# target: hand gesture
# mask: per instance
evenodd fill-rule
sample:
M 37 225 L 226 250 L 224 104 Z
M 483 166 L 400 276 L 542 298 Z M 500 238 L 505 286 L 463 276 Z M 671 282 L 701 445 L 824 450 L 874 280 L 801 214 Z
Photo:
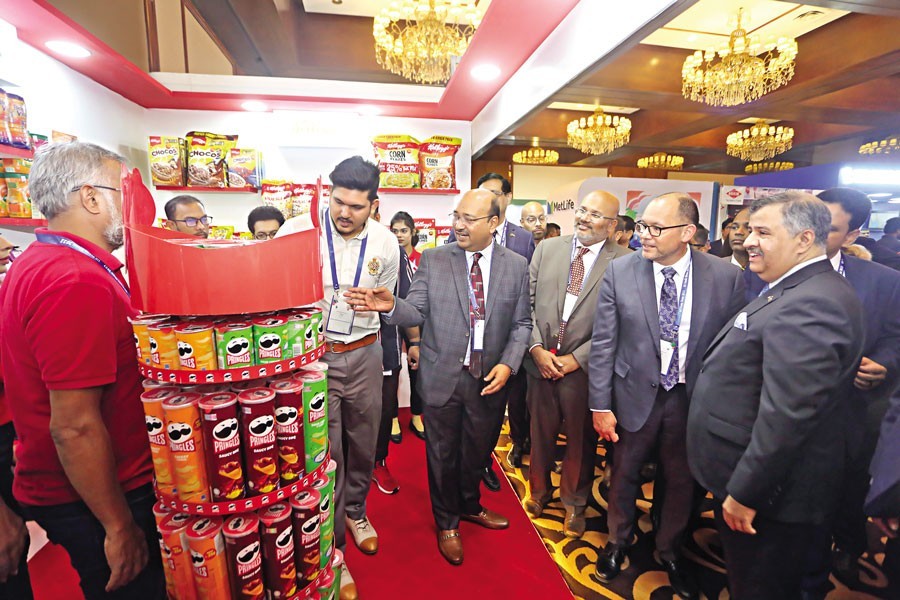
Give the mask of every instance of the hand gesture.
M 419 361 L 419 352 L 420 348 L 417 346 L 410 346 L 407 351 L 407 355 L 408 365 L 411 370 L 417 370 Z
M 854 381 L 854 386 L 862 390 L 867 390 L 875 388 L 883 382 L 887 374 L 887 368 L 880 364 L 866 357 L 863 357 Z
M 370 288 L 353 287 L 347 290 L 344 294 L 346 301 L 355 311 L 360 312 L 372 311 L 379 312 L 390 312 L 394 307 L 394 296 L 386 287 Z
M 142 530 L 132 521 L 125 527 L 119 530 L 107 531 L 104 546 L 106 558 L 111 570 L 111 575 L 106 588 L 106 592 L 111 592 L 122 587 L 130 582 L 144 569 L 148 562 L 148 548 L 146 538 Z
M 484 379 L 484 381 L 490 384 L 481 391 L 481 396 L 489 395 L 498 392 L 503 388 L 511 374 L 511 370 L 509 366 L 502 364 L 497 364 L 488 374 Z
M 754 535 L 758 532 L 753 528 L 752 523 L 756 515 L 757 511 L 740 503 L 731 496 L 729 494 L 723 503 L 722 509 L 723 513 L 723 517 L 729 527 L 734 531 Z
M 592 416 L 594 428 L 602 439 L 616 443 L 620 439 L 615 430 L 617 425 L 617 419 L 611 411 L 602 412 L 596 411 L 592 411 Z
M 552 380 L 556 380 L 563 377 L 563 373 L 557 368 L 554 354 L 540 346 L 535 346 L 531 351 L 531 355 L 543 378 Z
M 572 353 L 559 356 L 556 357 L 557 368 L 561 371 L 563 375 L 567 375 L 579 369 L 580 366 Z

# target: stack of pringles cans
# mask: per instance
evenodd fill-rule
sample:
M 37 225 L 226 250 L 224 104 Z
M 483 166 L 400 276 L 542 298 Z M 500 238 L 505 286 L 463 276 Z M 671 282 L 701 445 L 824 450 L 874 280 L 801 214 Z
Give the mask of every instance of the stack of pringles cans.
M 174 600 L 283 600 L 338 597 L 341 555 L 334 547 L 334 482 L 336 463 L 328 458 L 327 364 L 314 362 L 269 378 L 223 383 L 179 386 L 146 379 L 142 396 L 159 498 L 156 513 L 169 597 Z M 247 360 L 257 364 L 287 356 L 299 356 L 321 345 L 321 313 L 316 309 L 298 309 L 276 313 L 226 318 L 198 318 L 144 317 L 133 320 L 139 360 L 172 360 L 181 369 L 195 369 L 207 364 L 211 370 L 241 369 Z M 176 358 L 159 358 L 166 336 L 173 335 Z

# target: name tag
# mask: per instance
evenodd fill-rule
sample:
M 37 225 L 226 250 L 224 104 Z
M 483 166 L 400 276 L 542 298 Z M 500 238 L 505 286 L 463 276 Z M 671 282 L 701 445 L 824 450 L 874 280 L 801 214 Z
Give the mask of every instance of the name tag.
M 473 351 L 483 351 L 484 345 L 485 320 L 476 320 L 474 324 L 473 341 Z
M 328 319 L 326 325 L 326 331 L 330 333 L 347 335 L 351 332 L 355 316 L 354 312 L 348 303 L 335 295 L 332 299 Z
M 661 358 L 660 373 L 663 374 L 667 373 L 672 360 L 678 360 L 677 355 L 677 348 L 674 347 L 671 341 L 664 340 L 660 339 L 660 354 Z

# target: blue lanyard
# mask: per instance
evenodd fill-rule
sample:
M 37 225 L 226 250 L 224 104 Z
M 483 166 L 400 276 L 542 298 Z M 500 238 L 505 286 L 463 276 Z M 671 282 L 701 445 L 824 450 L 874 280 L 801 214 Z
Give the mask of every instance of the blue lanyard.
M 691 272 L 692 262 L 692 257 L 690 258 L 682 283 L 681 292 L 678 301 L 678 308 L 675 326 L 676 333 L 680 329 L 686 297 Z
M 843 254 L 841 254 L 841 258 L 838 269 L 838 272 L 841 276 L 846 278 L 845 267 L 845 263 Z
M 130 299 L 131 294 L 129 289 L 109 267 L 100 259 L 92 254 L 91 252 L 69 239 L 64 237 L 45 233 L 36 233 L 36 237 L 37 241 L 48 244 L 62 246 L 70 248 L 91 259 L 103 268 L 116 282 L 123 290 Z
M 508 220 L 504 220 L 503 226 L 500 234 L 499 245 L 506 247 L 507 232 L 508 224 Z
M 332 236 L 331 221 L 330 215 L 326 215 L 325 219 L 327 241 L 329 250 L 330 265 L 332 276 L 333 286 L 335 293 L 340 293 L 340 286 L 337 274 L 335 252 Z M 359 283 L 367 245 L 368 235 L 362 239 L 359 255 L 358 264 L 356 270 L 354 282 L 352 287 L 357 287 Z

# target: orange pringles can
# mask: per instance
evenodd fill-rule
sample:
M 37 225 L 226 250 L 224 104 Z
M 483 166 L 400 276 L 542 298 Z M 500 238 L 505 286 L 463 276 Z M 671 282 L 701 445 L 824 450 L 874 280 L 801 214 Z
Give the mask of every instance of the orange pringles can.
M 246 513 L 225 519 L 223 531 L 227 555 L 232 576 L 234 600 L 265 600 L 266 592 L 263 580 L 262 549 L 259 529 L 260 523 L 259 517 L 253 513 Z
M 240 406 L 242 426 L 242 435 L 248 487 L 252 495 L 264 494 L 275 490 L 279 483 L 278 460 L 278 450 L 276 440 L 275 413 L 275 391 L 263 388 L 244 390 L 237 395 Z
M 167 598 L 177 598 L 174 577 L 174 570 L 168 560 L 166 548 L 161 530 L 161 522 L 173 511 L 162 503 L 162 501 L 158 501 L 153 507 L 154 518 L 156 523 L 166 585 Z
M 223 534 L 223 522 L 221 518 L 200 516 L 193 518 L 188 524 L 185 536 L 193 568 L 194 582 L 199 600 L 232 600 L 232 594 Z
M 162 321 L 148 325 L 148 347 L 150 358 L 150 366 L 161 369 L 178 370 L 180 365 L 177 342 L 175 334 L 176 323 L 169 321 Z
M 180 369 L 184 370 L 199 371 L 216 370 L 218 367 L 213 322 L 205 321 L 192 321 L 179 324 L 175 329 L 176 342 L 179 359 Z
M 172 387 L 171 383 L 144 378 L 142 382 L 142 387 L 144 392 L 148 392 L 161 387 Z
M 198 403 L 203 396 L 197 393 L 188 392 L 166 397 L 162 403 L 167 425 L 166 429 L 174 475 L 174 481 L 178 496 L 181 500 L 193 502 L 210 502 L 209 482 L 205 466 L 205 456 L 202 438 L 202 427 Z
M 197 600 L 197 594 L 195 589 L 191 559 L 184 535 L 191 516 L 184 513 L 170 512 L 159 521 L 158 528 L 161 538 L 162 556 L 165 569 L 170 572 L 175 592 L 173 598 L 180 600 Z
M 161 386 L 142 393 L 141 398 L 145 414 L 145 422 L 149 439 L 155 477 L 158 489 L 165 494 L 172 495 L 176 494 L 173 471 L 168 439 L 166 435 L 166 419 L 162 404 L 163 400 L 180 393 L 180 388 L 173 386 Z
M 151 365 L 151 360 L 149 326 L 158 323 L 166 321 L 169 317 L 162 315 L 142 315 L 131 320 L 132 327 L 134 332 L 137 357 L 139 362 L 146 365 Z

